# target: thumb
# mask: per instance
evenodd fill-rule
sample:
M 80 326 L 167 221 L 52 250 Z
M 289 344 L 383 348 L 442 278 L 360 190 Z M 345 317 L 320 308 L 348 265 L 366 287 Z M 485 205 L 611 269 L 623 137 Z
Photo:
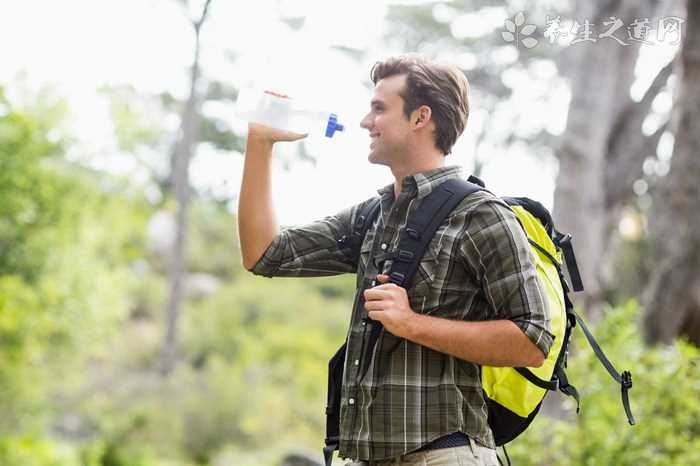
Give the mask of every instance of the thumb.
M 378 274 L 377 276 L 377 280 L 382 284 L 388 283 L 390 279 L 388 275 L 382 274 Z

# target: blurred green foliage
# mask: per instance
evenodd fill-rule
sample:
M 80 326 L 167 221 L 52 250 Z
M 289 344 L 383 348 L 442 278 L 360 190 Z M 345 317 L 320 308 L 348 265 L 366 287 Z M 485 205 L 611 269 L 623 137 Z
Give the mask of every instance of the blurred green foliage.
M 541 416 L 536 419 L 526 433 L 506 448 L 514 464 L 521 466 L 532 465 L 656 465 L 660 466 L 700 464 L 700 350 L 680 339 L 673 346 L 649 348 L 645 346 L 638 330 L 640 315 L 639 306 L 631 300 L 626 305 L 607 309 L 604 320 L 594 328 L 594 333 L 604 349 L 618 369 L 630 369 L 633 375 L 633 387 L 630 392 L 631 402 L 637 425 L 629 427 L 622 407 L 619 387 L 598 361 L 580 330 L 575 330 L 573 355 L 570 359 L 568 372 L 571 382 L 578 387 L 582 397 L 581 413 L 576 417 L 574 403 L 567 401 L 569 420 L 556 420 Z M 550 392 L 549 396 L 561 396 Z
M 158 214 L 173 214 L 169 201 L 152 206 L 138 189 L 68 161 L 64 155 L 71 142 L 56 131 L 66 110 L 63 102 L 41 94 L 31 106 L 14 107 L 0 91 L 0 414 L 0 466 L 112 466 L 277 465 L 286 452 L 308 453 L 319 459 L 323 436 L 327 361 L 345 336 L 354 285 L 354 276 L 313 279 L 269 279 L 252 276 L 241 267 L 234 218 L 222 204 L 202 198 L 193 198 L 188 257 L 189 287 L 183 315 L 178 369 L 167 379 L 161 379 L 155 368 L 162 341 L 167 257 L 149 235 L 149 222 Z M 645 348 L 638 331 L 639 312 L 634 302 L 609 309 L 595 332 L 617 367 L 632 369 L 635 379 L 631 400 L 639 425 L 627 427 L 619 400 L 619 391 L 578 333 L 569 373 L 584 397 L 581 415 L 571 415 L 574 407 L 566 403 L 567 419 L 538 418 L 528 432 L 508 448 L 515 465 L 700 464 L 699 351 L 679 340 L 673 347 Z M 136 141 L 159 139 L 156 133 L 135 131 L 130 108 L 124 101 L 112 110 L 124 118 L 125 148 Z

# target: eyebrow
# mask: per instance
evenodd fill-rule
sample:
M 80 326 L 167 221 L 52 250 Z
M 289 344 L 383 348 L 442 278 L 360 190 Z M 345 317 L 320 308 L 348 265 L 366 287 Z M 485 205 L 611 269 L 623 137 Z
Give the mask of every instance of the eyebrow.
M 376 99 L 373 99 L 371 102 L 371 106 L 380 105 L 380 106 L 384 106 L 385 105 L 384 101 Z

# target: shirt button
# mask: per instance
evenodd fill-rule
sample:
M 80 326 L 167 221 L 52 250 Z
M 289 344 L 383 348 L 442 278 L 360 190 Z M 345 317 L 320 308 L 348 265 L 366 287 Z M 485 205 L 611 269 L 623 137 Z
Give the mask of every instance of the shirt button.
M 381 249 L 384 250 L 386 250 L 388 246 L 387 245 L 386 243 L 382 243 L 381 245 Z
M 350 405 L 354 405 L 355 401 L 354 398 L 350 398 L 348 401 L 348 402 Z
M 354 365 L 357 366 L 359 365 L 359 359 L 357 359 L 354 361 Z

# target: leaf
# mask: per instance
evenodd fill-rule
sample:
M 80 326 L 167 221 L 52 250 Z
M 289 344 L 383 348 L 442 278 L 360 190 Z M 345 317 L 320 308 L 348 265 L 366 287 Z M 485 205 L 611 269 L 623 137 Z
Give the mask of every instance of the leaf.
M 514 19 L 515 19 L 515 23 L 517 26 L 521 26 L 525 21 L 525 17 L 523 12 L 522 11 L 517 13 Z
M 516 26 L 511 20 L 507 19 L 504 23 L 507 30 L 512 33 L 515 33 L 516 29 Z
M 525 25 L 520 31 L 521 35 L 528 36 L 532 34 L 536 29 L 536 26 L 531 24 L 527 24 L 529 25 Z
M 522 39 L 522 43 L 525 47 L 529 49 L 532 48 L 538 44 L 538 40 L 533 38 L 527 37 L 529 38 L 526 38 Z
M 514 42 L 515 40 L 515 38 L 513 34 L 509 32 L 505 31 L 501 31 L 503 32 L 501 33 L 503 38 L 506 42 Z

